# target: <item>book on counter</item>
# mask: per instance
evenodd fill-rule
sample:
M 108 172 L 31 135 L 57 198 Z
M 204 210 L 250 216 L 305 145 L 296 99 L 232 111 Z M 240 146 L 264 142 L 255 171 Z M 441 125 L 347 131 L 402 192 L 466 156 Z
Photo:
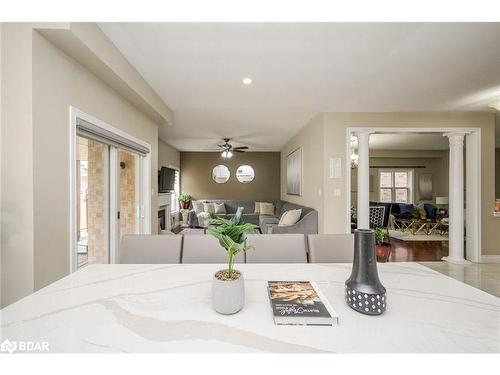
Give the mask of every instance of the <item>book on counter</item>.
M 338 325 L 339 319 L 336 313 L 332 308 L 315 283 L 307 281 L 268 281 L 268 289 L 270 301 L 273 312 L 275 325 L 297 325 L 320 326 L 333 326 Z

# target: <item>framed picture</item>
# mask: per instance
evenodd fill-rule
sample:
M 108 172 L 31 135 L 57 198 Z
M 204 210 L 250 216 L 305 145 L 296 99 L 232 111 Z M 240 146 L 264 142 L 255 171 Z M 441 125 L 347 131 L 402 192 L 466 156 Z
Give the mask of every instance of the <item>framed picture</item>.
M 432 200 L 433 196 L 433 178 L 432 174 L 428 173 L 422 173 L 424 174 L 419 174 L 418 179 L 419 196 L 419 200 Z
M 287 157 L 286 169 L 287 189 L 287 194 L 292 195 L 302 195 L 302 147 L 290 153 Z

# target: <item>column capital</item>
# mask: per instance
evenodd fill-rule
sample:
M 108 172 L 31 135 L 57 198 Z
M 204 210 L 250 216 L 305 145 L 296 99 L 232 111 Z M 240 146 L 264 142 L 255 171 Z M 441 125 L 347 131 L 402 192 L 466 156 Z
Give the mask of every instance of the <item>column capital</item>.
M 364 128 L 360 128 L 352 131 L 352 134 L 356 134 L 357 136 L 364 135 L 369 136 L 371 134 L 376 133 L 373 130 Z
M 450 148 L 455 147 L 463 147 L 464 143 L 464 138 L 466 134 L 466 133 L 455 132 L 452 132 L 448 133 L 444 133 L 443 136 L 448 137 L 449 141 L 449 144 Z

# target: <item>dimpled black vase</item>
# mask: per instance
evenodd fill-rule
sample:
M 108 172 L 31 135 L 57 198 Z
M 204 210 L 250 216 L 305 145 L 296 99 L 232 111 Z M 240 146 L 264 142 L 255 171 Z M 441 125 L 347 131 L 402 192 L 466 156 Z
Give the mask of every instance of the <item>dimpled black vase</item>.
M 351 275 L 345 284 L 345 298 L 348 305 L 355 310 L 361 313 L 371 315 L 380 315 L 386 310 L 387 302 L 386 289 L 381 283 L 378 276 L 377 265 L 375 251 L 375 240 L 374 231 L 367 229 L 357 229 L 355 233 L 354 253 L 353 266 Z

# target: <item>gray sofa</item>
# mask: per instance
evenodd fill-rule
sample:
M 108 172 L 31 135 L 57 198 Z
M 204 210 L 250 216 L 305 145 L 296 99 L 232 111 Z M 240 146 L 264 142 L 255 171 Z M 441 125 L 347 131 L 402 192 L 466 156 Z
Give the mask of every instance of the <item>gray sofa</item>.
M 291 233 L 314 234 L 318 234 L 318 213 L 315 209 L 308 207 L 299 205 L 285 201 L 279 201 L 275 203 L 275 216 L 261 215 L 259 217 L 259 226 L 263 234 L 282 234 Z M 299 220 L 296 224 L 288 226 L 278 226 L 279 220 L 283 213 L 290 210 L 294 210 L 295 209 L 302 209 L 301 216 Z
M 275 215 L 262 215 L 255 213 L 255 201 L 237 200 L 201 200 L 205 202 L 225 203 L 226 214 L 217 214 L 218 217 L 229 218 L 234 216 L 238 207 L 244 207 L 242 216 L 244 221 L 254 224 L 259 226 L 263 234 L 291 233 L 314 234 L 318 234 L 318 212 L 312 208 L 299 205 L 284 201 L 266 201 L 275 204 Z M 278 227 L 279 220 L 282 214 L 287 211 L 302 208 L 301 217 L 295 225 Z M 190 226 L 194 227 L 199 225 L 197 216 L 193 209 L 189 214 L 189 222 Z

